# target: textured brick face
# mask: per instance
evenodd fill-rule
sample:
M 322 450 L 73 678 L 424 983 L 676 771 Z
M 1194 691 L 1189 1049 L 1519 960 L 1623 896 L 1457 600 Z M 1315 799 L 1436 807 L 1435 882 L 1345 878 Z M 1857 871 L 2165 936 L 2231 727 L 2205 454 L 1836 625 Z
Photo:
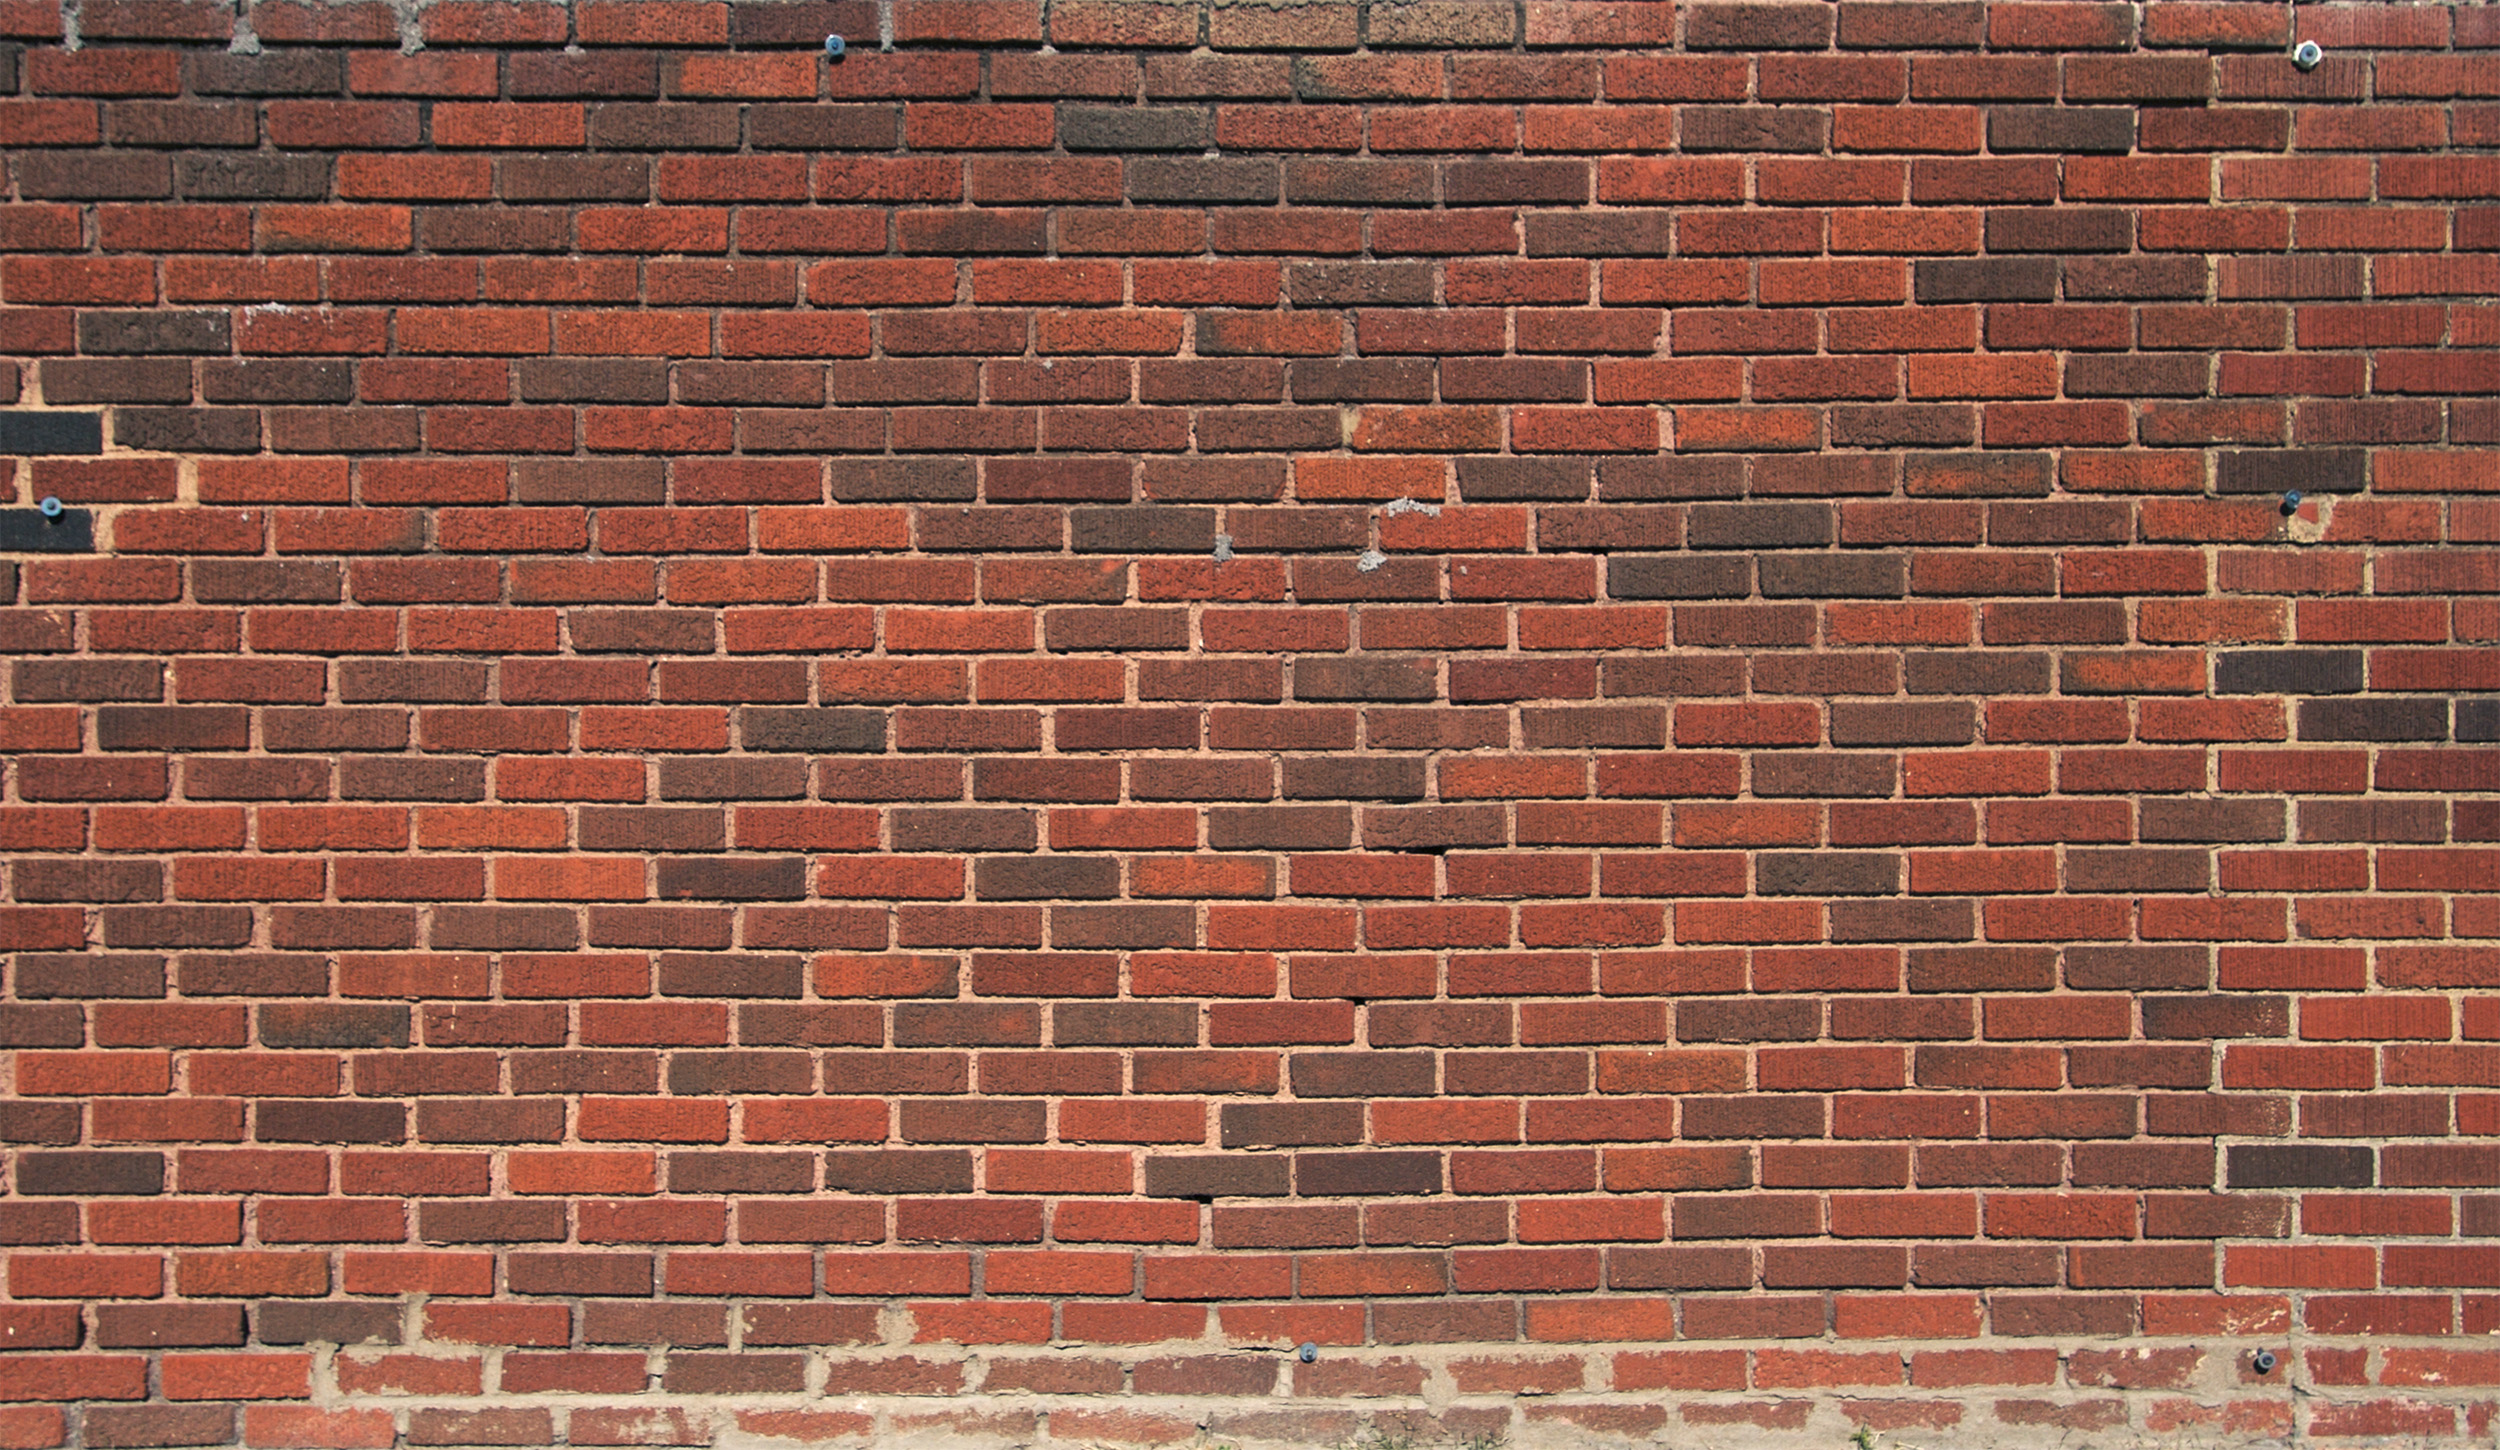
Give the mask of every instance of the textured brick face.
M 1 1445 L 348 1447 L 936 1439 L 1126 1444 L 1767 1436 L 1829 1448 L 1858 1427 L 1927 1444 L 2366 1436 L 2489 1441 L 2500 1307 L 2500 252 L 2500 31 L 2484 6 L 1573 0 L 882 0 L 0 5 L 0 474 L 14 554 L 0 560 Z M 89 513 L 92 553 L 41 532 L 43 497 Z

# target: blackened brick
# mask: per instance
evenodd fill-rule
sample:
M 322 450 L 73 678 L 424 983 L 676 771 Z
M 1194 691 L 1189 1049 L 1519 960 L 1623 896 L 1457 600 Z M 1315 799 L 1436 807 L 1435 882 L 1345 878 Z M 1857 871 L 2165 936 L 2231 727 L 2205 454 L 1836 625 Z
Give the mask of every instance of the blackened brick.
M 1204 107 L 1103 106 L 1074 104 L 1058 107 L 1057 129 L 1061 144 L 1072 151 L 1197 151 L 1213 144 L 1214 112 Z
M 115 410 L 114 441 L 120 447 L 145 450 L 204 453 L 253 453 L 262 448 L 261 415 L 251 409 L 123 407 Z
M 2044 257 L 2007 257 L 1983 259 L 1926 259 L 1914 263 L 1915 299 L 1922 304 L 1962 302 L 2047 302 L 2055 299 L 2059 273 L 2055 259 Z
M 355 396 L 354 366 L 342 361 L 282 359 L 229 360 L 211 359 L 199 364 L 200 397 L 206 403 L 349 403 Z
M 406 1047 L 410 1041 L 411 1009 L 405 1005 L 338 1003 L 270 1003 L 256 1008 L 262 1045 L 275 1048 L 343 1048 Z
M 750 108 L 748 119 L 749 140 L 756 149 L 827 150 L 888 150 L 895 145 L 900 129 L 900 109 L 890 105 L 761 105 Z M 733 19 L 744 21 L 751 12 L 732 10 Z
M 1695 505 L 1688 514 L 1687 541 L 1692 548 L 1757 549 L 1827 545 L 1834 541 L 1834 511 L 1824 504 L 1756 503 L 1732 504 L 1704 503 Z
M 2375 1184 L 2375 1150 L 2368 1147 L 2338 1147 L 2319 1145 L 2244 1144 L 2227 1147 L 2227 1186 L 2233 1189 L 2295 1187 L 2324 1188 L 2369 1188 Z
M 2006 696 L 2042 695 L 2048 692 L 2050 657 L 2044 653 L 1989 651 L 1910 652 L 1904 659 L 1905 686 L 1911 694 Z
M 331 159 L 322 155 L 209 154 L 182 155 L 175 163 L 177 185 L 183 198 L 198 201 L 247 201 L 316 200 L 328 195 Z
M 2119 107 L 2002 107 L 1989 110 L 1988 135 L 1990 149 L 1996 153 L 2049 152 L 2062 153 L 2127 152 L 2135 142 L 2135 113 Z
M 1740 554 L 1613 557 L 1607 563 L 1608 594 L 1617 599 L 1743 599 L 1752 592 L 1752 559 Z
M 1127 192 L 1132 201 L 1171 203 L 1272 203 L 1279 199 L 1279 173 L 1276 161 L 1252 158 L 1143 158 L 1127 162 Z
M 79 349 L 87 354 L 219 354 L 231 351 L 232 341 L 228 314 L 222 312 L 166 310 L 142 312 L 112 311 L 81 311 L 77 324 Z
M 2458 699 L 2454 706 L 2453 738 L 2460 744 L 2473 743 L 2486 744 L 2500 742 L 2500 699 Z
M 963 1150 L 903 1149 L 899 1150 L 831 1151 L 824 1154 L 824 1185 L 827 1190 L 884 1194 L 920 1194 L 970 1192 L 974 1185 L 972 1154 Z
M 14 1186 L 19 1193 L 46 1195 L 154 1195 L 164 1191 L 164 1155 L 156 1152 L 26 1151 L 17 1156 Z
M 1203 553 L 1212 549 L 1216 530 L 1216 513 L 1211 509 L 1152 506 L 1129 508 L 1078 508 L 1070 511 L 1069 523 L 1071 547 L 1079 553 Z
M 242 707 L 208 706 L 105 706 L 97 710 L 96 729 L 98 747 L 107 750 L 210 751 L 245 749 L 249 743 L 249 713 Z M 26 665 L 20 665 L 20 699 L 23 695 Z
M 2290 650 L 2224 651 L 2214 659 L 2214 689 L 2217 694 L 2286 694 L 2309 695 L 2358 693 L 2364 686 L 2364 653 L 2360 650 Z
M 1471 502 L 1522 500 L 1555 501 L 1585 500 L 1590 496 L 1591 470 L 1588 461 L 1567 459 L 1497 458 L 1470 456 L 1458 461 L 1458 483 L 1461 497 Z
M 2217 456 L 2215 468 L 2216 492 L 2227 494 L 2337 493 L 2356 492 L 2366 487 L 2369 480 L 2368 452 L 2361 449 L 2298 449 L 2257 451 L 2225 450 Z
M 1154 1198 L 1282 1197 L 1290 1191 L 1290 1160 L 1282 1154 L 1158 1154 L 1145 1158 L 1144 1191 Z
M 261 96 L 335 94 L 344 87 L 346 54 L 342 51 L 309 48 L 275 50 L 254 54 L 207 51 L 186 52 L 182 58 L 192 88 L 200 94 Z
M 2298 704 L 2298 738 L 2303 741 L 2370 741 L 2374 742 L 2441 741 L 2448 739 L 2448 700 L 2436 698 L 2379 697 L 2358 699 L 2310 699 Z
M 0 411 L 0 448 L 21 455 L 95 454 L 102 453 L 102 415 L 98 412 L 12 410 Z
M 1908 594 L 1908 559 L 1905 555 L 1853 552 L 1834 554 L 1766 554 L 1759 558 L 1760 586 L 1763 597 L 1868 598 L 1900 598 Z
M 605 402 L 610 403 L 662 403 L 669 398 L 668 366 L 663 360 L 603 359 L 521 359 L 517 369 L 518 394 L 525 401 Z

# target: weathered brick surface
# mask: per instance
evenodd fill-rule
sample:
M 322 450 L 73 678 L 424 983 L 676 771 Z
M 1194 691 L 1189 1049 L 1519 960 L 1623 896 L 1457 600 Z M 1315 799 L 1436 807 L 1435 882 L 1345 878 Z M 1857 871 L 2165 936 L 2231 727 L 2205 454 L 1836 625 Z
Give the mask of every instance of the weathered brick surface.
M 76 448 L 101 414 L 105 451 L 0 459 L 6 502 L 93 510 L 98 551 L 0 560 L 0 1155 L 0 1446 L 344 1446 L 937 1441 L 1103 1443 L 1895 1437 L 1914 1444 L 2491 1437 L 2500 1326 L 2500 315 L 2500 33 L 2487 6 L 1476 0 L 824 0 L 793 3 L 34 3 L 0 6 L 0 386 L 14 448 Z

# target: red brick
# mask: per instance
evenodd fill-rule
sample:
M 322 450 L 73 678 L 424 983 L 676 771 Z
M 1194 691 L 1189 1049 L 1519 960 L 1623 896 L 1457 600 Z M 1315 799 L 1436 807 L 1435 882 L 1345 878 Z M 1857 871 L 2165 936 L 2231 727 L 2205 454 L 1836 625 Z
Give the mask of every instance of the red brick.
M 0 565 L 12 705 L 0 712 L 17 1107 L 10 1292 L 45 1326 L 81 1298 L 429 1296 L 429 1338 L 518 1345 L 504 1385 L 640 1393 L 639 1342 L 679 1344 L 672 1393 L 724 1374 L 725 1295 L 842 1301 L 751 1305 L 745 1341 L 868 1343 L 889 1300 L 925 1342 L 1443 1343 L 1465 1394 L 1530 1393 L 1533 1422 L 1654 1435 L 1666 1411 L 1572 1402 L 1591 1361 L 1509 1344 L 1838 1338 L 1779 1351 L 1609 1349 L 1615 1390 L 1678 1389 L 1688 1424 L 1801 1428 L 1820 1403 L 1875 1431 L 2126 1423 L 2124 1402 L 2012 1386 L 2124 1386 L 2152 1433 L 2293 1434 L 2279 1396 L 2192 1401 L 2188 1372 L 2290 1327 L 2342 1338 L 2480 1333 L 2495 1322 L 2483 1197 L 2500 1083 L 2487 764 L 2491 391 L 2490 26 L 2480 14 L 2236 7 L 1687 8 L 1599 1 L 1293 10 L 1179 5 L 904 4 L 882 55 L 872 6 L 435 5 L 410 53 L 379 6 L 255 10 L 275 59 L 183 58 L 162 42 L 224 39 L 225 13 L 97 0 L 73 53 L 49 10 L 0 5 L 28 84 L 7 115 L 23 205 L 0 209 L 0 396 L 108 396 L 117 456 L 32 463 L 28 496 L 105 505 L 104 554 Z M 89 1437 L 380 1444 L 396 1412 L 232 1402 L 300 1391 L 294 1355 L 169 1349 L 156 1403 L 82 1412 Z M 2316 1434 L 2483 1432 L 2430 1390 L 2488 1375 L 2477 1358 L 2321 1345 Z M 553 1439 L 545 1411 L 470 1410 L 481 1360 L 347 1352 L 342 1390 L 436 1397 L 405 1425 L 423 1443 Z M 1207 1420 L 1208 1434 L 1350 1442 L 1366 1395 L 1418 1391 L 1413 1361 L 1337 1354 L 1296 1369 L 1297 1407 Z M 2208 1188 L 2215 1137 L 2372 1155 L 2371 1187 L 2288 1193 Z M 1334 1154 L 1413 1153 L 1455 1199 L 1265 1204 Z M 1982 155 L 2057 101 L 2131 116 L 2134 153 Z M 708 1442 L 710 1410 L 568 1409 L 574 1443 Z M 618 1276 L 581 1314 L 487 1273 L 501 1244 Z M 954 1394 L 965 1379 L 939 1354 L 839 1361 L 832 1395 Z M 1220 1203 L 1132 1197 L 1166 1152 L 1283 1175 Z M 296 161 L 241 172 L 185 148 L 252 104 Z M 1198 1422 L 1112 1404 L 1050 1411 L 1061 1435 L 1186 1440 Z M 1138 94 L 1176 152 L 1054 151 Z M 1042 1402 L 901 1416 L 892 1426 L 1030 1439 Z M 511 1143 L 302 1145 L 253 1138 L 403 1125 Z M 734 1423 L 783 1438 L 865 1433 L 847 1411 L 759 1411 Z M 1510 1413 L 1464 1403 L 1398 1433 L 1499 1434 Z M 68 1422 L 34 1402 L 0 1441 L 56 1444 Z M 1806 152 L 1702 152 L 1738 121 Z M 2260 51 L 2314 33 L 2331 57 L 2309 76 Z M 886 1235 L 1079 1246 L 892 1251 Z M 2288 523 L 2271 491 L 2314 476 L 2322 500 Z M 167 1153 L 172 1197 L 111 1176 Z M 1105 1359 L 1068 1382 L 1111 1396 L 1129 1371 Z M 233 708 L 240 735 L 150 712 Z M 1750 1226 L 1829 1242 L 1699 1242 Z M 1027 876 L 1070 898 L 983 900 Z

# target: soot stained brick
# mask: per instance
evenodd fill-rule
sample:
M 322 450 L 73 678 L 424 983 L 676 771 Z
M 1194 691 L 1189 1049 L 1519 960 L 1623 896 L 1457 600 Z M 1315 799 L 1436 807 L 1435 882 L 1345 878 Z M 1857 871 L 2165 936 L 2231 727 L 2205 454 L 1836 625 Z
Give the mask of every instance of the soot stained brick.
M 2375 1185 L 2375 1150 L 2358 1146 L 2242 1144 L 2227 1147 L 2226 1181 L 2229 1188 L 2367 1188 Z
M 2006 257 L 1985 259 L 1926 259 L 1914 263 L 1915 299 L 1923 305 L 1965 302 L 2047 302 L 2056 299 L 2059 265 L 2048 257 Z
M 887 717 L 884 711 L 853 709 L 791 708 L 748 706 L 738 710 L 740 739 L 748 750 L 817 753 L 881 752 L 886 746 Z
M 2435 698 L 2306 699 L 2297 705 L 2298 737 L 2301 741 L 2434 742 L 2448 739 L 2449 701 Z
M 2304 449 L 2264 451 L 2226 450 L 2216 457 L 2216 491 L 2227 494 L 2356 492 L 2367 486 L 2369 474 L 2368 453 L 2360 449 Z
M 1198 1154 L 1158 1154 L 1145 1159 L 1145 1191 L 1149 1196 L 1166 1198 L 1281 1197 L 1290 1191 L 1291 1160 L 1283 1154 L 1227 1154 L 1218 1155 Z
M 1607 562 L 1608 592 L 1617 599 L 1713 599 L 1744 598 L 1752 589 L 1752 561 L 1742 555 L 1618 557 Z
M 222 312 L 184 311 L 87 311 L 78 315 L 78 345 L 87 354 L 222 354 L 232 347 L 229 316 Z
M 1224 1105 L 1220 1111 L 1222 1143 L 1227 1148 L 1353 1144 L 1361 1139 L 1364 1115 L 1362 1103 L 1259 1104 L 1234 1103 Z
M 28 1150 L 18 1155 L 14 1183 L 20 1193 L 40 1195 L 154 1195 L 164 1191 L 165 1156 L 155 1152 L 81 1152 Z

